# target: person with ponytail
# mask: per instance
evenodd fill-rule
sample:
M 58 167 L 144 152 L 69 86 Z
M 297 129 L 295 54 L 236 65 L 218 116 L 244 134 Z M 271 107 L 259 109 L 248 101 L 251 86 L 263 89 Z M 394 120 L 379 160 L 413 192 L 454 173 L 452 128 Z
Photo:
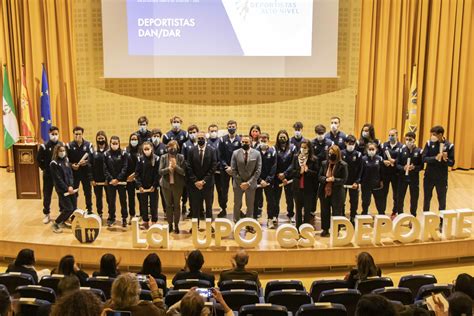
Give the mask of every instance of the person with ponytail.
M 105 132 L 101 130 L 97 132 L 96 137 L 96 143 L 97 149 L 93 151 L 91 162 L 92 185 L 96 199 L 97 212 L 101 219 L 103 214 L 103 192 L 106 191 L 106 183 L 104 166 L 105 156 L 105 152 L 108 150 L 107 137 Z
M 127 178 L 127 183 L 126 188 L 128 201 L 128 205 L 129 219 L 128 224 L 131 225 L 131 221 L 136 215 L 136 208 L 135 177 L 135 171 L 140 154 L 139 147 L 139 135 L 135 133 L 132 133 L 129 138 L 129 145 L 125 148 L 128 155 L 127 172 L 126 174 Z

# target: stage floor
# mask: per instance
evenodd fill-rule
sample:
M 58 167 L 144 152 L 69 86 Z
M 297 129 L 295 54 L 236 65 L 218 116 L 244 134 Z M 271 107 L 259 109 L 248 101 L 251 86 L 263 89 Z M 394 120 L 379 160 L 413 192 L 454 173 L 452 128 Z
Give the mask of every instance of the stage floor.
M 80 263 L 88 265 L 97 265 L 102 254 L 110 252 L 121 258 L 121 266 L 138 267 L 149 252 L 158 252 L 164 267 L 170 270 L 182 269 L 183 258 L 187 251 L 194 249 L 191 236 L 188 232 L 191 225 L 190 219 L 180 223 L 181 235 L 170 234 L 170 247 L 166 249 L 137 249 L 132 247 L 132 235 L 131 228 L 123 229 L 118 225 L 111 229 L 104 228 L 96 241 L 92 244 L 80 244 L 68 229 L 62 234 L 54 234 L 48 225 L 42 224 L 42 200 L 16 200 L 14 173 L 7 173 L 3 167 L 0 171 L 0 244 L 0 257 L 14 257 L 21 248 L 29 247 L 35 250 L 37 262 L 57 262 L 60 257 L 67 254 L 73 254 Z M 266 230 L 266 219 L 265 215 L 259 220 L 263 229 L 263 238 L 258 247 L 249 251 L 251 255 L 250 268 L 268 270 L 314 269 L 349 266 L 353 266 L 355 256 L 361 251 L 369 251 L 374 257 L 377 263 L 383 265 L 430 262 L 456 259 L 474 256 L 474 236 L 468 239 L 436 242 L 416 243 L 404 245 L 387 240 L 382 246 L 352 247 L 329 248 L 328 239 L 317 236 L 317 247 L 310 249 L 281 249 L 275 238 L 275 230 Z M 459 171 L 449 173 L 448 209 L 474 208 L 474 171 Z M 229 267 L 232 254 L 238 247 L 234 239 L 227 239 L 222 241 L 223 247 L 211 247 L 204 250 L 207 270 L 218 270 Z M 53 219 L 57 214 L 57 200 L 54 196 L 52 203 L 52 213 Z M 286 210 L 280 216 L 280 223 L 287 223 Z M 165 223 L 160 201 L 159 211 L 160 223 Z M 423 201 L 423 193 L 420 191 L 419 212 Z M 85 206 L 82 195 L 78 206 Z M 391 196 L 386 209 L 391 210 Z M 229 196 L 229 205 L 232 205 L 232 192 Z M 284 211 L 285 202 L 283 197 L 281 204 Z M 407 197 L 405 202 L 407 210 L 409 201 Z M 376 213 L 372 204 L 371 213 Z M 437 206 L 433 201 L 432 206 Z

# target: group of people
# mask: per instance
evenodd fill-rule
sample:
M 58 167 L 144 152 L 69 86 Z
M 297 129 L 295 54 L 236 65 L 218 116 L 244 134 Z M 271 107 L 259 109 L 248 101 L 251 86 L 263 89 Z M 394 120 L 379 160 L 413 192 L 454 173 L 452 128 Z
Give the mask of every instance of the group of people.
M 376 139 L 373 124 L 364 124 L 359 137 L 347 135 L 340 130 L 340 117 L 331 118 L 329 132 L 322 123 L 315 126 L 316 137 L 311 140 L 303 135 L 303 123 L 297 122 L 293 124 L 294 136 L 283 129 L 276 134 L 275 143 L 271 146 L 269 133 L 263 132 L 259 125 L 252 125 L 248 133 L 238 134 L 236 120 L 229 120 L 226 125 L 227 133 L 219 138 L 219 127 L 212 123 L 205 131 L 193 124 L 183 131 L 181 117 L 175 116 L 170 119 L 171 130 L 164 134 L 157 128 L 149 130 L 149 120 L 144 115 L 138 119 L 138 130 L 130 135 L 126 148 L 122 148 L 118 135 L 108 138 L 104 131 L 97 132 L 94 146 L 83 138 L 84 128 L 74 127 L 74 140 L 63 144 L 59 139 L 58 127 L 50 127 L 50 141 L 40 146 L 37 159 L 43 172 L 44 224 L 50 223 L 50 206 L 53 186 L 58 193 L 60 214 L 52 224 L 53 232 L 60 232 L 77 206 L 78 188 L 82 185 L 88 212 L 92 212 L 92 187 L 95 194 L 97 212 L 102 218 L 104 190 L 108 207 L 107 225 L 112 226 L 116 221 L 116 197 L 118 193 L 120 203 L 122 226 L 126 227 L 136 215 L 135 198 L 139 199 L 139 213 L 143 229 L 158 221 L 158 205 L 160 196 L 170 231 L 178 234 L 181 213 L 185 213 L 188 199 L 190 207 L 188 217 L 200 219 L 211 218 L 215 187 L 220 208 L 219 217 L 227 217 L 228 192 L 231 182 L 234 194 L 233 220 L 237 221 L 243 217 L 260 218 L 266 196 L 267 228 L 277 228 L 281 195 L 285 192 L 287 217 L 299 227 L 302 223 L 312 223 L 319 199 L 321 211 L 322 236 L 329 236 L 330 216 L 342 216 L 345 212 L 346 193 L 349 195 L 350 219 L 353 223 L 358 212 L 360 195 L 362 202 L 362 214 L 367 214 L 373 195 L 378 213 L 385 214 L 390 187 L 393 194 L 392 218 L 404 212 L 405 193 L 410 189 L 410 213 L 416 216 L 419 193 L 419 173 L 425 166 L 423 211 L 429 211 L 432 191 L 436 188 L 440 211 L 445 209 L 449 166 L 454 166 L 454 146 L 444 136 L 444 129 L 440 126 L 431 127 L 431 136 L 422 149 L 417 147 L 416 134 L 408 131 L 401 140 L 396 129 L 389 130 L 386 143 Z M 244 195 L 247 213 L 242 212 Z

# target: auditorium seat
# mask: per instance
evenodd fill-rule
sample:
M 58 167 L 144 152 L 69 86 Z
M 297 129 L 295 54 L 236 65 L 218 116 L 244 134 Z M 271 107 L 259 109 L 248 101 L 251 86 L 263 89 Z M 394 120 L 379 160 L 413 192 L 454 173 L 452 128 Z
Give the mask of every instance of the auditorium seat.
M 88 287 L 80 287 L 80 290 L 83 291 L 89 291 L 93 293 L 98 296 L 101 301 L 104 302 L 106 301 L 106 297 L 103 291 L 100 289 Z
M 253 304 L 260 303 L 260 299 L 256 291 L 251 290 L 235 289 L 230 290 L 221 292 L 224 299 L 228 306 L 234 311 L 239 311 L 240 307 L 244 305 L 248 305 Z
M 28 298 L 34 298 L 42 300 L 45 300 L 51 303 L 55 303 L 56 299 L 56 295 L 54 290 L 50 288 L 46 287 L 43 287 L 39 285 L 28 285 L 24 286 L 21 286 L 17 287 L 15 292 L 16 292 L 21 296 L 19 297 Z
M 18 314 L 21 315 L 36 316 L 39 308 L 43 306 L 51 305 L 51 303 L 45 300 L 43 300 L 32 298 L 21 298 L 17 301 L 17 305 L 19 312 Z
M 416 296 L 418 292 L 420 287 L 424 285 L 437 283 L 437 280 L 435 276 L 431 274 L 418 274 L 416 275 L 410 275 L 402 276 L 399 282 L 398 287 L 405 287 L 410 289 L 412 293 L 413 296 Z
M 341 288 L 348 288 L 349 286 L 347 281 L 346 280 L 338 279 L 329 279 L 327 280 L 317 280 L 313 281 L 311 287 L 310 291 L 310 295 L 312 298 L 314 302 L 318 302 L 321 291 L 322 292 L 326 290 L 329 290 Z
M 165 303 L 168 308 L 172 306 L 174 304 L 182 299 L 184 295 L 188 292 L 188 289 L 181 289 L 177 290 L 173 289 L 170 289 L 164 299 Z
M 64 275 L 60 274 L 55 274 L 51 275 L 47 275 L 42 277 L 39 282 L 39 285 L 53 289 L 57 294 L 58 291 L 58 285 L 60 281 L 60 280 L 64 278 Z
M 268 282 L 265 287 L 265 301 L 267 301 L 269 293 L 273 291 L 281 290 L 286 289 L 305 290 L 305 289 L 302 282 L 298 280 L 274 280 Z
M 313 304 L 306 304 L 300 307 L 295 316 L 346 316 L 347 314 L 345 306 L 341 304 L 325 303 L 318 302 Z
M 388 277 L 381 277 L 376 276 L 372 277 L 368 277 L 367 279 L 361 280 L 357 282 L 355 288 L 360 291 L 362 295 L 371 293 L 373 290 L 386 287 L 390 287 L 393 286 L 393 281 Z
M 223 307 L 219 303 L 213 302 L 205 302 L 205 306 L 211 311 L 210 315 L 217 316 L 225 316 L 225 313 Z
M 453 287 L 453 285 L 451 284 L 445 284 L 437 283 L 435 284 L 431 284 L 423 285 L 419 290 L 416 297 L 416 300 L 424 299 L 425 298 L 433 293 L 434 294 L 441 293 L 447 298 L 451 295 Z
M 162 279 L 156 279 L 155 277 L 156 284 L 157 282 L 158 288 L 159 288 L 163 290 L 163 296 L 165 296 L 168 290 L 165 281 Z M 149 286 L 147 281 L 139 281 L 141 288 L 145 290 L 150 290 Z
M 402 303 L 404 305 L 408 305 L 413 304 L 414 300 L 413 295 L 410 289 L 401 287 L 386 287 L 384 288 L 374 289 L 372 293 L 380 295 L 385 297 L 390 300 L 394 301 L 398 301 Z
M 190 289 L 193 287 L 204 288 L 208 288 L 212 287 L 210 282 L 206 280 L 192 279 L 185 279 L 181 280 L 177 280 L 174 284 L 173 288 L 174 290 L 185 289 Z
M 253 290 L 259 293 L 260 291 L 255 281 L 247 280 L 226 280 L 219 283 L 218 286 L 220 290 L 221 291 L 225 291 L 233 289 L 238 289 Z
M 288 312 L 285 306 L 277 305 L 266 303 L 256 303 L 258 304 L 245 305 L 240 308 L 238 315 L 241 316 L 288 316 Z
M 312 302 L 311 298 L 307 292 L 299 290 L 291 289 L 282 289 L 284 290 L 273 291 L 269 293 L 267 303 L 276 304 L 284 306 L 288 309 L 287 310 L 295 314 L 300 307 L 301 306 L 306 304 L 310 304 Z
M 346 309 L 348 316 L 354 316 L 356 307 L 361 295 L 360 291 L 353 289 L 336 289 L 332 290 L 323 291 L 320 296 L 319 302 L 325 302 L 336 303 L 344 305 Z
M 30 285 L 34 285 L 34 281 L 33 277 L 29 274 L 15 272 L 11 272 L 9 273 L 1 273 L 0 276 L 0 284 L 2 284 L 6 287 L 10 294 L 10 296 L 14 294 L 17 287 L 21 286 Z
M 87 279 L 86 283 L 88 287 L 100 289 L 104 292 L 106 299 L 109 299 L 111 296 L 111 291 L 112 285 L 115 279 L 116 278 L 112 278 L 103 276 L 99 276 L 95 277 L 91 277 Z

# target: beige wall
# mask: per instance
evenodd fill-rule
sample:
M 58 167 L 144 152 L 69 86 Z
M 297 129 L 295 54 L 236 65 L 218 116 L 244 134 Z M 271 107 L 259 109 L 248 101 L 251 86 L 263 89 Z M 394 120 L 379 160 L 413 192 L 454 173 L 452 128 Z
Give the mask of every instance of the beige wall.
M 176 113 L 184 118 L 184 128 L 193 123 L 204 129 L 211 123 L 217 123 L 222 129 L 228 119 L 236 119 L 239 124 L 240 133 L 247 133 L 250 126 L 257 123 L 274 138 L 277 131 L 282 128 L 290 129 L 295 120 L 301 120 L 305 126 L 304 134 L 313 139 L 315 123 L 323 123 L 327 126 L 331 115 L 339 115 L 342 120 L 342 129 L 347 132 L 353 132 L 359 58 L 360 18 L 360 1 L 340 0 L 339 16 L 338 67 L 339 78 L 335 79 L 131 79 L 103 79 L 103 62 L 100 0 L 82 0 L 74 2 L 74 24 L 76 40 L 78 103 L 78 123 L 86 129 L 86 137 L 93 140 L 96 130 L 103 129 L 110 135 L 118 135 L 126 142 L 130 133 L 137 129 L 137 118 L 144 114 L 148 116 L 151 127 L 159 127 L 165 131 L 169 130 L 169 118 Z

